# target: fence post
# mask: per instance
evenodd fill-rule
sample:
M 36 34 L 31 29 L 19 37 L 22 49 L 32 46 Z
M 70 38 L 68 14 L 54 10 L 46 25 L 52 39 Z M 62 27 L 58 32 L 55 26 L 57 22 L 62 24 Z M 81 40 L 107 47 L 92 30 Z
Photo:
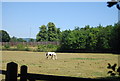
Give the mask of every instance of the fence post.
M 27 81 L 27 67 L 28 66 L 25 65 L 21 66 L 21 70 L 20 73 L 21 71 L 20 76 L 20 81 Z
M 17 81 L 17 74 L 18 68 L 18 64 L 14 63 L 15 62 L 11 62 L 7 64 L 7 72 L 5 78 L 7 79 L 4 81 Z

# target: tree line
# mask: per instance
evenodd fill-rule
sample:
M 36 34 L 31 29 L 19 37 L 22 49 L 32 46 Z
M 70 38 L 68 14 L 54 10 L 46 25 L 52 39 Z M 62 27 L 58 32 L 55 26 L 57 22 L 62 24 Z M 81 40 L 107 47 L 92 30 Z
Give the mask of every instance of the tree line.
M 103 50 L 116 51 L 120 51 L 120 24 L 117 23 L 113 25 L 108 25 L 104 27 L 105 26 L 99 25 L 96 27 L 91 27 L 88 25 L 87 25 L 84 27 L 83 28 L 79 27 L 75 27 L 74 30 L 70 30 L 70 29 L 68 30 L 60 31 L 60 28 L 57 28 L 54 23 L 50 22 L 46 25 L 48 26 L 43 25 L 40 27 L 39 28 L 40 30 L 36 37 L 37 42 L 40 41 L 60 41 L 60 45 L 61 45 L 59 49 L 60 50 L 77 50 L 81 49 L 86 50 L 91 50 L 95 51 L 96 50 L 100 50 L 105 51 Z
M 43 25 L 39 27 L 39 31 L 37 35 L 36 36 L 36 42 L 43 41 L 58 41 L 60 42 L 60 46 L 59 50 L 77 50 L 81 49 L 86 50 L 104 50 L 102 51 L 106 50 L 115 51 L 120 51 L 120 24 L 118 23 L 117 23 L 113 25 L 108 25 L 104 27 L 105 26 L 99 25 L 96 27 L 90 27 L 89 25 L 85 25 L 87 26 L 80 28 L 82 27 L 75 27 L 74 30 L 69 30 L 71 29 L 67 30 L 61 31 L 59 27 L 58 29 L 53 22 L 49 22 L 47 25 Z M 22 39 L 18 40 L 19 39 L 15 40 L 17 39 L 14 37 L 10 38 L 5 32 L 4 30 L 4 33 L 0 33 L 1 36 L 2 34 L 2 38 L 0 38 L 1 40 L 5 42 L 11 41 L 21 41 L 19 40 L 23 41 Z M 2 40 L 5 39 L 6 39 L 6 41 Z M 1 32 L 3 32 L 3 30 L 0 31 Z M 32 42 L 32 39 L 31 40 Z
M 0 30 L 0 42 L 27 42 L 26 40 L 22 38 L 18 38 L 14 36 L 12 37 L 11 38 L 8 32 L 4 30 Z M 28 42 L 32 42 L 36 41 L 32 38 L 29 38 Z
M 76 27 L 74 30 L 66 30 L 62 32 L 62 37 L 61 41 L 62 49 L 79 49 L 94 50 L 107 50 L 116 51 L 120 51 L 120 24 L 114 24 L 114 26 L 110 25 L 108 25 L 105 27 L 104 27 L 100 25 L 96 27 L 91 27 L 88 25 L 83 28 Z

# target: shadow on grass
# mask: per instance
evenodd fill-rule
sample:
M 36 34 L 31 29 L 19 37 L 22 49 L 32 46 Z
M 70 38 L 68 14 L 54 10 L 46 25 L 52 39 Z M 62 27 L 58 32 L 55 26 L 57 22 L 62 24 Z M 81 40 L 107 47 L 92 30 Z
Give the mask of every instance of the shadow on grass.
M 87 49 L 57 49 L 56 52 L 70 53 L 104 53 L 102 54 L 106 53 L 119 54 L 120 54 L 120 50 L 104 49 L 94 50 Z
M 120 81 L 120 77 L 114 77 L 116 76 L 112 77 L 103 77 L 92 79 L 83 78 L 83 80 L 79 80 L 77 79 L 74 81 Z M 34 80 L 37 81 L 52 81 L 50 80 Z M 53 81 L 62 81 L 58 79 L 56 79 L 54 80 L 53 78 Z M 64 81 L 70 81 L 66 79 L 67 80 L 61 80 Z M 3 81 L 5 81 L 5 79 L 0 80 Z M 72 81 L 72 78 L 69 80 Z M 19 81 L 20 81 L 20 79 L 16 80 Z M 26 80 L 29 81 L 31 80 Z M 80 79 L 82 79 L 81 77 Z
M 105 77 L 95 78 L 97 79 L 101 79 L 109 81 L 120 81 L 120 76 L 108 76 L 110 77 Z

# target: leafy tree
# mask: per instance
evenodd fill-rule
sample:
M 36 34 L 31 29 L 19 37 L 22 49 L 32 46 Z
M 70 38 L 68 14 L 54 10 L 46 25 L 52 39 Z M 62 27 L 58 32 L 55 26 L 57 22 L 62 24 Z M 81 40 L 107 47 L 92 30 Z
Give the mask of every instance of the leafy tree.
M 51 22 L 50 21 L 47 25 L 47 27 L 44 25 L 43 25 L 40 27 L 40 31 L 37 35 L 37 41 L 60 41 L 61 44 L 61 48 L 59 49 L 64 50 L 84 49 L 91 50 L 102 50 L 100 51 L 109 50 L 120 51 L 120 24 L 118 23 L 113 26 L 112 25 L 108 25 L 105 27 L 104 27 L 101 25 L 100 25 L 96 27 L 91 27 L 88 25 L 87 25 L 83 28 L 77 27 L 76 26 L 74 30 L 66 30 L 61 32 L 60 29 L 61 28 L 56 28 L 55 24 Z
M 76 48 L 74 49 L 85 49 L 86 42 L 86 38 L 85 33 L 83 30 L 78 30 L 80 31 L 74 31 L 74 38 L 75 36 L 76 38 L 75 37 L 73 41 L 73 45 L 74 45 L 75 45 L 75 46 L 74 47 Z M 75 47 L 76 45 L 77 46 L 78 47 Z
M 86 49 L 90 50 L 94 50 L 96 47 L 97 41 L 97 37 L 99 30 L 96 28 L 90 28 L 86 30 L 86 34 L 85 34 L 87 38 L 86 39 Z
M 19 39 L 18 37 L 17 42 L 26 42 L 24 39 L 20 38 Z
M 10 40 L 10 42 L 17 42 L 17 38 L 13 36 Z
M 105 27 L 100 26 L 98 27 L 99 31 L 97 37 L 97 46 L 96 44 L 97 47 L 96 48 L 101 50 L 106 49 L 110 49 L 111 48 L 110 45 L 110 41 L 112 34 L 111 35 L 112 27 L 113 26 L 109 25 Z
M 50 22 L 47 24 L 48 30 L 48 41 L 57 41 L 58 37 L 57 39 L 57 29 L 54 23 Z
M 39 27 L 40 30 L 38 34 L 37 35 L 36 39 L 37 43 L 39 41 L 47 41 L 48 36 L 47 35 L 47 27 L 45 25 L 41 25 L 43 26 Z
M 71 31 L 72 30 L 66 30 L 62 32 L 61 35 L 62 35 L 61 38 L 60 43 L 61 41 L 61 48 L 60 49 L 64 50 L 65 49 L 69 49 L 68 38 L 68 36 Z
M 57 28 L 57 41 L 60 41 L 61 39 L 62 34 L 61 33 L 60 28 Z
M 114 28 L 113 28 L 111 37 L 110 44 L 112 48 L 112 50 L 120 52 L 120 24 L 114 24 Z
M 59 41 L 61 38 L 61 33 L 60 28 L 56 28 L 55 24 L 51 22 L 50 22 L 46 25 L 48 26 L 42 25 L 40 28 L 39 26 L 40 30 L 38 34 L 37 33 L 36 39 L 37 43 L 39 41 Z
M 29 42 L 35 42 L 35 41 L 32 37 L 31 39 L 30 37 Z
M 91 26 L 87 25 L 83 28 L 86 30 L 90 29 L 90 27 Z
M 10 37 L 8 33 L 6 31 L 2 30 L 0 30 L 0 42 L 9 42 L 10 41 Z

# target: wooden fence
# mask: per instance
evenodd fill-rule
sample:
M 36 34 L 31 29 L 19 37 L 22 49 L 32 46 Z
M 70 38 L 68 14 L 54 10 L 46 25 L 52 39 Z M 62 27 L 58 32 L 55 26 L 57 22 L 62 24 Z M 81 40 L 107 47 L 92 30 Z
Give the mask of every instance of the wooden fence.
M 61 43 L 57 41 L 52 42 L 48 41 L 45 42 L 0 42 L 2 45 L 6 45 L 9 44 L 10 46 L 14 46 L 19 44 L 26 45 L 34 46 L 39 45 L 49 45 L 47 44 L 59 45 Z
M 33 81 L 38 80 L 53 81 L 110 81 L 108 80 L 102 79 L 98 79 L 84 78 L 71 77 L 63 76 L 48 75 L 38 74 L 29 73 L 27 72 L 28 68 L 28 67 L 24 65 L 22 66 L 21 66 L 20 70 L 20 74 L 18 74 L 18 64 L 14 63 L 15 62 L 11 62 L 7 64 L 7 70 L 6 71 L 4 70 L 0 70 L 0 74 L 4 74 L 5 76 L 5 81 L 17 81 L 17 77 L 20 77 L 20 81 L 28 81 L 26 80 Z

